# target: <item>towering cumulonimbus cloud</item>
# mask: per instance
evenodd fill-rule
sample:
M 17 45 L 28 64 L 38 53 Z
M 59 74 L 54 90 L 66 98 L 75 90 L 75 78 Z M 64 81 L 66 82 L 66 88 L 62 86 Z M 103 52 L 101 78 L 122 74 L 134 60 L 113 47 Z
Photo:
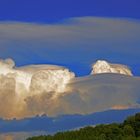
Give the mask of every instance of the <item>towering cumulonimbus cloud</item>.
M 74 73 L 63 67 L 50 65 L 33 65 L 21 67 L 15 67 L 15 62 L 11 59 L 8 59 L 4 60 L 0 60 L 0 100 L 1 98 L 0 115 L 2 117 L 19 117 L 26 114 L 30 113 L 28 112 L 28 108 L 26 108 L 26 98 L 37 95 L 41 95 L 44 94 L 48 96 L 51 92 L 51 98 L 55 98 L 58 95 L 63 92 L 67 92 L 68 90 L 67 85 L 70 81 L 72 79 L 75 77 Z M 8 110 L 4 114 L 5 106 L 10 108 L 5 110 Z
M 140 87 L 139 85 L 140 81 L 140 77 L 133 77 L 131 72 L 126 66 L 115 64 L 110 64 L 104 61 L 97 61 L 93 67 L 92 75 L 80 77 L 75 77 L 75 73 L 71 72 L 66 68 L 60 66 L 50 65 L 32 65 L 20 67 L 16 67 L 14 61 L 11 59 L 7 59 L 5 60 L 0 60 L 0 117 L 7 118 L 20 118 L 32 116 L 39 114 L 46 114 L 50 116 L 54 116 L 62 114 L 69 114 L 78 113 L 82 114 L 89 113 L 111 109 L 118 109 L 134 107 L 139 107 L 139 102 L 140 97 L 139 95 Z M 119 73 L 117 75 L 112 73 Z M 101 74 L 95 74 L 99 72 Z
M 0 60 L 0 65 L 1 69 L 0 70 L 0 74 L 3 75 L 7 76 L 10 78 L 14 78 L 16 82 L 16 93 L 19 94 L 21 93 L 20 88 L 21 90 L 25 89 L 27 93 L 33 91 L 33 93 L 40 92 L 65 92 L 66 84 L 75 76 L 74 73 L 70 72 L 69 71 L 69 70 L 63 67 L 50 65 L 32 65 L 21 67 L 16 68 L 14 64 L 15 64 L 13 60 L 11 59 L 7 59 L 5 60 Z M 23 88 L 20 87 L 22 86 Z
M 106 62 L 108 61 L 103 60 L 99 60 L 95 63 L 94 63 L 92 67 L 93 69 L 91 73 L 92 74 L 107 73 L 115 73 L 127 75 L 132 76 L 133 75 L 131 71 L 127 66 L 119 64 L 113 64 Z

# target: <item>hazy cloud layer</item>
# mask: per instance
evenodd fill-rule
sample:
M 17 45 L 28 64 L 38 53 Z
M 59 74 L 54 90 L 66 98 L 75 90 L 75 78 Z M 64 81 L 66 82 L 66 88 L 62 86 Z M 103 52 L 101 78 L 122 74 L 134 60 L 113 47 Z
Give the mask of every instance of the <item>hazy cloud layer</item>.
M 0 60 L 0 113 L 0 117 L 7 118 L 12 118 L 14 117 L 19 118 L 41 114 L 46 114 L 50 116 L 55 116 L 61 114 L 73 114 L 77 113 L 84 114 L 89 113 L 106 110 L 111 108 L 116 109 L 132 108 L 139 107 L 139 101 L 140 97 L 139 93 L 140 89 L 139 82 L 140 84 L 140 77 L 127 76 L 123 74 L 114 74 L 110 72 L 109 74 L 101 74 L 91 75 L 83 77 L 75 77 L 75 73 L 71 72 L 66 68 L 60 66 L 46 65 L 32 65 L 21 67 L 15 67 L 15 62 L 11 59 L 7 59 L 5 60 Z M 132 72 L 123 65 L 117 65 L 117 67 L 114 67 L 114 70 L 118 70 L 118 66 L 119 66 L 119 70 L 128 70 Z
M 0 22 L 0 55 L 3 59 L 9 57 L 14 58 L 18 65 L 30 63 L 38 63 L 42 62 L 49 63 L 61 64 L 69 66 L 74 65 L 78 66 L 83 69 L 87 69 L 84 71 L 78 73 L 87 74 L 89 67 L 89 65 L 94 62 L 98 59 L 103 59 L 108 60 L 112 62 L 116 62 L 123 63 L 136 67 L 134 70 L 138 72 L 140 65 L 139 61 L 140 57 L 140 42 L 139 38 L 140 34 L 140 20 L 124 19 L 103 18 L 91 17 L 85 17 L 81 18 L 73 18 L 62 21 L 64 22 L 53 24 L 41 24 L 29 23 L 7 22 Z M 76 68 L 71 67 L 72 70 Z

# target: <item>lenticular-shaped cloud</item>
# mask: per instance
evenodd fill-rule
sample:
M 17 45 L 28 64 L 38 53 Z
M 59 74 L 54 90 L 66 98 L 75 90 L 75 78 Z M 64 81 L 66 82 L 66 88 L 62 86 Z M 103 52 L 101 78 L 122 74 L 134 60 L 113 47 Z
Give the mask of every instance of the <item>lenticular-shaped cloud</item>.
M 127 75 L 132 76 L 132 72 L 131 71 L 127 66 L 119 64 L 113 64 L 109 63 L 106 61 L 102 60 L 98 60 L 95 64 L 94 63 L 92 67 L 93 69 L 91 73 L 92 74 L 107 73 L 117 73 Z
M 33 65 L 21 67 L 16 67 L 13 60 L 9 59 L 5 60 L 0 60 L 0 100 L 1 98 L 0 107 L 0 117 L 7 118 L 12 118 L 14 117 L 19 118 L 41 114 L 46 114 L 50 116 L 54 116 L 62 114 L 69 114 L 78 113 L 82 114 L 89 113 L 111 109 L 119 109 L 126 108 L 139 107 L 139 101 L 140 97 L 139 94 L 140 88 L 139 84 L 140 82 L 140 78 L 131 76 L 131 72 L 126 66 L 115 64 L 104 63 L 108 65 L 102 70 L 102 67 L 99 67 L 97 72 L 100 72 L 100 74 L 95 74 L 83 77 L 75 77 L 74 73 L 65 68 L 60 66 L 46 65 Z M 98 61 L 100 65 L 103 61 Z M 103 73 L 108 71 L 108 74 Z M 98 66 L 96 63 L 94 66 Z

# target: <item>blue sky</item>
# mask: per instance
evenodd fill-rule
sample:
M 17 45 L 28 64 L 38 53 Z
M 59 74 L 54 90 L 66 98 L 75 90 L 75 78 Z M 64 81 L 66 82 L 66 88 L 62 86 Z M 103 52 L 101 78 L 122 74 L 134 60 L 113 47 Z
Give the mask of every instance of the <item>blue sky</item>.
M 65 18 L 74 17 L 90 16 L 111 17 L 122 17 L 135 18 L 139 19 L 140 17 L 140 7 L 139 9 L 140 1 L 138 0 L 68 0 L 19 0 L 1 0 L 0 3 L 0 20 L 13 20 L 20 21 L 41 22 L 55 22 Z
M 54 64 L 62 65 L 67 67 L 78 75 L 86 75 L 90 72 L 91 64 L 95 62 L 98 59 L 104 59 L 109 61 L 113 63 L 122 63 L 127 65 L 131 67 L 135 75 L 140 75 L 140 48 L 139 50 L 140 43 L 139 39 L 140 33 L 140 7 L 139 9 L 140 1 L 138 0 L 73 0 L 69 1 L 63 0 L 4 0 L 0 2 L 0 29 L 1 34 L 0 47 L 0 57 L 5 58 L 9 57 L 13 58 L 18 66 L 22 65 L 31 64 L 47 63 Z M 38 28 L 44 28 L 46 26 L 43 33 L 43 29 L 41 30 Z M 14 23 L 15 28 L 12 27 Z M 45 31 L 49 33 L 47 35 Z M 36 33 L 36 36 L 32 35 Z M 85 34 L 83 36 L 80 34 Z M 29 40 L 26 38 L 27 36 Z

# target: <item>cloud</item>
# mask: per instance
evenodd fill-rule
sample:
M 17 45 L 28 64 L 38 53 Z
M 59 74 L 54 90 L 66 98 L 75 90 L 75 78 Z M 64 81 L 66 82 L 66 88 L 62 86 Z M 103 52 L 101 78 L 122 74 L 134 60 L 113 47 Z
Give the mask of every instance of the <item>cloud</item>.
M 102 60 L 98 60 L 95 64 L 94 63 L 92 67 L 93 69 L 91 73 L 91 74 L 106 73 L 117 73 L 127 75 L 132 76 L 132 72 L 131 71 L 127 66 L 118 64 L 111 64 L 106 61 Z
M 105 59 L 111 62 L 115 62 L 124 63 L 128 65 L 135 65 L 137 73 L 138 72 L 140 65 L 139 61 L 140 57 L 140 42 L 139 38 L 140 34 L 140 20 L 125 19 L 105 18 L 91 17 L 87 17 L 77 18 L 79 17 L 65 20 L 61 23 L 49 24 L 24 23 L 20 22 L 0 22 L 0 55 L 3 59 L 9 57 L 14 59 L 18 65 L 33 63 L 38 63 L 43 62 L 47 63 L 60 64 L 70 67 L 75 70 L 72 65 L 80 66 L 79 67 L 86 70 L 86 74 L 89 69 L 89 65 L 94 62 L 98 59 Z M 84 74 L 84 71 L 82 72 L 78 72 Z
M 84 41 L 96 41 L 96 39 L 101 40 L 99 39 L 103 39 L 104 42 L 107 39 L 114 41 L 122 41 L 125 39 L 131 39 L 127 41 L 132 41 L 132 39 L 136 39 L 138 42 L 138 38 L 137 36 L 139 33 L 140 29 L 139 24 L 140 26 L 139 20 L 123 19 L 108 18 L 88 17 L 84 17 L 80 18 L 74 18 L 68 19 L 63 22 L 60 24 L 43 24 L 15 22 L 1 22 L 0 25 L 0 31 L 4 34 L 1 34 L 1 41 L 5 40 L 6 41 L 32 41 L 39 42 L 62 43 L 63 40 L 66 43 L 73 41 L 74 42 L 79 40 L 80 42 L 80 39 L 84 39 Z M 131 32 L 131 34 L 127 34 Z
M 0 97 L 1 101 L 0 114 L 1 117 L 14 117 L 21 116 L 22 112 L 26 114 L 27 113 L 28 115 L 28 110 L 26 113 L 26 102 L 31 98 L 30 96 L 36 95 L 41 97 L 44 93 L 48 98 L 50 95 L 50 99 L 56 98 L 59 94 L 69 90 L 66 86 L 69 81 L 73 78 L 74 78 L 74 73 L 70 72 L 69 71 L 69 70 L 63 67 L 56 66 L 50 65 L 33 65 L 21 67 L 14 67 L 14 61 L 10 59 L 5 59 L 7 60 L 0 60 L 0 68 L 1 66 L 0 73 L 0 83 L 1 81 L 0 88 Z M 29 96 L 29 99 L 25 99 L 28 98 Z M 49 97 L 48 100 L 49 102 Z
M 0 101 L 1 99 L 0 106 L 0 110 L 1 114 L 0 112 L 1 116 L 0 114 L 1 117 L 6 116 L 13 116 L 14 113 L 15 115 L 16 107 L 17 107 L 16 104 L 16 98 L 15 87 L 16 89 L 15 84 L 16 86 L 15 81 L 15 79 L 11 77 L 11 78 L 7 76 L 0 75 Z
M 129 108 L 139 107 L 139 101 L 140 97 L 139 94 L 140 86 L 139 88 L 140 78 L 138 77 L 130 76 L 122 74 L 106 73 L 96 74 L 80 77 L 75 77 L 75 73 L 71 72 L 66 68 L 60 66 L 50 65 L 32 65 L 20 67 L 16 67 L 14 61 L 11 59 L 7 59 L 5 60 L 0 60 L 0 101 L 0 117 L 7 118 L 20 118 L 37 115 L 38 114 L 46 114 L 50 116 L 54 116 L 62 114 L 73 114 L 78 113 L 83 114 L 96 112 L 105 110 L 113 108 L 119 109 L 128 107 Z M 114 65 L 112 66 L 117 66 L 117 68 L 124 70 L 125 67 L 121 65 Z

